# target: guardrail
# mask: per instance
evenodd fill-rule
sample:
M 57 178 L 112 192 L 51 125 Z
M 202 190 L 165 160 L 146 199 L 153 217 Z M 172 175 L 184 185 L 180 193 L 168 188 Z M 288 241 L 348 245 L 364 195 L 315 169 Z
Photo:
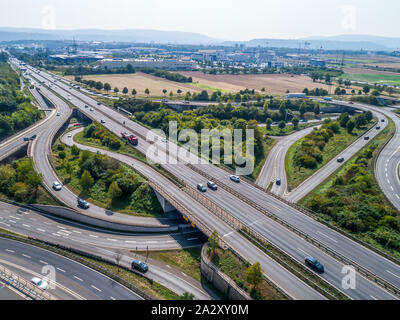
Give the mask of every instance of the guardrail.
M 214 202 L 203 195 L 198 191 L 191 187 L 187 187 L 183 190 L 197 201 L 208 209 L 233 228 L 238 231 L 244 230 L 256 240 L 267 243 L 277 251 L 283 254 L 289 258 L 292 262 L 298 264 L 298 262 L 290 254 L 278 247 L 263 236 L 233 216 Z M 276 261 L 298 277 L 303 279 L 304 282 L 305 278 L 296 270 L 280 258 L 280 257 L 269 250 L 267 250 L 269 255 Z M 312 281 L 306 278 L 306 282 L 309 282 L 316 290 L 330 298 L 335 300 L 335 297 Z M 314 275 L 319 277 L 327 286 L 332 286 L 316 273 L 313 273 Z M 236 252 L 234 253 L 242 260 L 246 260 Z M 279 289 L 281 292 L 283 291 Z
M 54 296 L 49 293 L 42 290 L 30 282 L 16 274 L 4 267 L 4 266 L 0 265 L 0 279 L 11 286 L 22 292 L 27 296 L 35 300 L 58 300 Z
M 220 181 L 218 181 L 219 185 L 232 194 L 268 217 L 274 220 L 301 237 L 324 251 L 340 261 L 349 265 L 351 265 L 361 274 L 397 296 L 400 297 L 400 289 L 396 287 L 372 272 L 350 259 L 330 248 L 314 238 L 283 220 L 276 215 L 266 209 Z M 269 194 L 307 215 L 311 217 L 311 213 L 304 209 L 290 202 L 270 193 Z M 207 178 L 207 179 L 211 180 L 214 178 L 190 164 L 186 164 L 189 166 L 195 171 Z M 341 234 L 347 235 L 342 230 Z
M 29 237 L 27 238 L 6 234 L 0 232 L 0 237 L 9 239 L 29 244 L 38 247 L 40 247 L 49 251 L 56 253 L 80 263 L 107 276 L 112 279 L 121 284 L 142 297 L 146 300 L 155 300 L 155 298 L 141 289 L 112 272 L 97 264 L 89 261 L 74 254 L 74 253 L 85 256 L 92 259 L 103 262 L 109 263 L 116 266 L 115 261 L 111 261 L 107 259 L 87 253 L 83 251 L 53 243 Z M 119 267 L 134 273 L 146 279 L 151 283 L 153 283 L 153 280 L 133 269 L 130 269 L 120 265 Z

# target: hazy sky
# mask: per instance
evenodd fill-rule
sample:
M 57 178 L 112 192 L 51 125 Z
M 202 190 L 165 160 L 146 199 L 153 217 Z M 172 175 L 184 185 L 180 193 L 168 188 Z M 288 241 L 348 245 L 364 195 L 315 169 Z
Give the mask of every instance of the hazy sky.
M 127 29 L 132 28 L 198 32 L 213 37 L 228 40 L 246 40 L 263 37 L 278 38 L 294 38 L 316 35 L 367 34 L 399 37 L 400 33 L 400 0 L 233 0 L 0 0 L 0 26 L 66 29 L 98 28 L 103 29 Z

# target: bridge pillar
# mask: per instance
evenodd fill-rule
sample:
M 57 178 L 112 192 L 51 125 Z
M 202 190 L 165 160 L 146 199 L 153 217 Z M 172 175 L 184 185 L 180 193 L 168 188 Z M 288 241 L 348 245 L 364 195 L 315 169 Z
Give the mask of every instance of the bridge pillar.
M 158 200 L 161 205 L 164 212 L 165 213 L 175 212 L 177 211 L 175 207 L 173 206 L 164 198 L 156 191 L 154 190 Z

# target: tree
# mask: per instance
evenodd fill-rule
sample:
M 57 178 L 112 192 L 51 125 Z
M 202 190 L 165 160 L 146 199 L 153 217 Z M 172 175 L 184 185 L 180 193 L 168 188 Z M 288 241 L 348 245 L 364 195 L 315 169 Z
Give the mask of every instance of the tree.
M 347 114 L 349 113 L 342 113 L 339 118 L 339 120 L 338 118 L 341 127 L 345 128 L 347 127 L 347 123 L 350 119 L 349 115 Z
M 299 108 L 300 116 L 302 120 L 304 117 L 304 115 L 307 111 L 307 106 L 305 102 L 302 102 L 302 103 Z
M 346 126 L 347 130 L 347 131 L 350 135 L 352 133 L 356 125 L 355 121 L 352 119 L 351 119 L 347 122 Z
M 27 184 L 31 186 L 35 191 L 35 196 L 36 198 L 37 191 L 43 180 L 43 178 L 41 174 L 38 174 L 34 171 L 33 171 L 26 176 L 26 180 Z
M 165 97 L 166 95 L 167 91 L 168 90 L 164 89 L 162 91 L 164 95 Z
M 70 180 L 72 175 L 72 174 L 74 170 L 74 166 L 72 162 L 70 161 L 66 161 L 65 165 L 64 166 L 65 170 L 69 177 Z
M 71 148 L 71 154 L 75 156 L 78 156 L 80 153 L 80 149 L 74 144 Z
M 60 151 L 58 154 L 59 158 L 63 160 L 64 159 L 66 158 L 66 153 L 64 151 Z
M 217 231 L 215 229 L 210 236 L 208 240 L 210 249 L 212 254 L 213 255 L 214 255 L 216 250 L 219 246 L 219 235 Z
M 147 96 L 148 97 L 150 93 L 150 91 L 147 87 L 145 90 L 145 93 Z
M 100 82 L 96 82 L 95 88 L 98 90 L 102 90 L 103 88 L 103 83 L 99 81 Z
M 363 86 L 363 92 L 366 94 L 368 94 L 370 90 L 370 87 L 368 85 L 364 85 L 366 86 Z
M 315 116 L 318 116 L 320 113 L 320 109 L 319 104 L 315 104 L 313 112 L 314 112 Z
M 194 300 L 194 296 L 193 294 L 188 292 L 184 292 L 180 298 L 182 300 Z
M 272 122 L 273 122 L 271 118 L 267 118 L 266 120 L 266 124 L 267 130 L 271 130 L 271 126 Z
M 326 74 L 325 76 L 325 80 L 326 84 L 330 84 L 331 82 L 331 78 L 330 74 Z
M 177 92 L 179 96 L 181 95 L 182 91 L 181 89 L 178 89 Z M 190 97 L 190 92 L 188 92 L 189 94 Z
M 105 83 L 104 86 L 104 90 L 108 93 L 111 89 L 111 85 L 109 83 Z
M 286 126 L 286 122 L 282 120 L 281 120 L 278 125 L 279 129 L 283 130 Z
M 263 281 L 263 271 L 261 267 L 259 262 L 256 262 L 256 263 L 252 265 L 246 269 L 246 281 L 251 284 L 252 284 L 254 288 Z
M 138 92 L 134 89 L 133 88 L 131 94 L 135 97 L 137 93 Z
M 299 123 L 299 119 L 296 117 L 295 116 L 292 120 L 292 121 L 294 128 L 297 128 Z
M 125 95 L 129 92 L 127 87 L 124 87 L 122 93 Z
M 371 111 L 367 111 L 365 114 L 365 117 L 368 122 L 369 122 L 373 119 L 373 115 Z
M 263 105 L 263 110 L 267 115 L 269 105 L 268 101 L 265 101 Z
M 89 171 L 85 170 L 82 174 L 80 181 L 81 186 L 84 192 L 86 192 L 93 186 L 94 182 L 94 180 Z
M 281 117 L 281 119 L 286 120 L 286 114 L 287 116 L 285 101 L 281 101 L 283 102 L 281 103 L 279 109 L 279 113 Z
M 108 190 L 108 194 L 111 199 L 111 202 L 121 197 L 123 193 L 118 184 L 116 181 L 113 181 L 110 185 Z
M 116 93 L 116 95 L 119 91 L 119 90 L 116 86 L 114 89 L 114 93 Z
M 173 93 L 171 90 L 169 94 L 170 99 L 172 99 L 174 94 Z

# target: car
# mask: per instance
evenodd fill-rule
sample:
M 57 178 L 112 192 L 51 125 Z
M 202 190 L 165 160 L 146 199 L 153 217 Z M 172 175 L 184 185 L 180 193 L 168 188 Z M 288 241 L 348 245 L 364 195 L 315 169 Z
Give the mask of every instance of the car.
M 365 140 L 369 140 L 369 136 L 365 136 L 364 139 Z
M 48 283 L 45 281 L 37 277 L 35 277 L 31 279 L 31 282 L 36 285 L 36 286 L 42 290 L 46 290 L 48 287 Z
M 89 207 L 89 205 L 87 201 L 83 199 L 79 198 L 77 198 L 78 207 L 83 207 L 81 208 L 88 209 Z
M 68 100 L 71 101 L 71 97 L 68 97 Z
M 382 128 L 379 126 L 377 126 L 376 129 L 379 130 Z
M 30 141 L 30 138 L 28 137 L 24 137 L 24 139 L 22 140 L 26 141 Z
M 36 134 L 32 136 L 28 139 L 32 141 L 36 139 L 37 135 Z
M 339 157 L 337 160 L 337 162 L 341 163 L 345 160 L 344 159 L 343 157 Z
M 208 180 L 207 185 L 210 189 L 214 190 L 214 191 L 218 189 L 218 187 L 214 182 L 210 181 L 209 182 Z
M 206 187 L 202 184 L 198 183 L 200 184 L 197 184 L 197 189 L 202 192 L 206 192 L 207 191 Z
M 90 108 L 90 111 L 94 111 L 94 109 L 92 108 Z
M 381 119 L 381 122 L 385 122 L 385 119 Z
M 324 266 L 316 259 L 310 256 L 306 256 L 308 257 L 305 257 L 305 264 L 309 266 L 314 269 L 320 273 L 323 273 L 324 271 Z
M 60 116 L 60 112 L 59 113 L 58 111 L 57 116 Z
M 230 175 L 230 179 L 235 182 L 238 183 L 240 183 L 240 177 L 235 175 Z
M 63 188 L 62 187 L 61 183 L 60 183 L 56 181 L 54 181 L 52 186 L 55 191 L 59 191 Z
M 131 265 L 133 270 L 134 269 L 135 269 L 140 271 L 144 273 L 148 271 L 148 265 L 144 262 L 134 259 L 136 260 L 133 260 Z
M 354 104 L 354 102 L 350 101 L 349 104 Z
M 277 186 L 281 185 L 281 180 L 282 179 L 278 178 L 276 180 L 276 185 L 279 185 Z
M 97 102 L 97 105 L 101 105 L 101 103 L 99 102 Z
M 101 122 L 103 124 L 105 124 L 105 120 L 102 119 Z
M 88 105 L 85 105 L 85 108 L 88 108 Z
M 67 136 L 68 138 L 72 138 L 72 134 L 68 134 Z

